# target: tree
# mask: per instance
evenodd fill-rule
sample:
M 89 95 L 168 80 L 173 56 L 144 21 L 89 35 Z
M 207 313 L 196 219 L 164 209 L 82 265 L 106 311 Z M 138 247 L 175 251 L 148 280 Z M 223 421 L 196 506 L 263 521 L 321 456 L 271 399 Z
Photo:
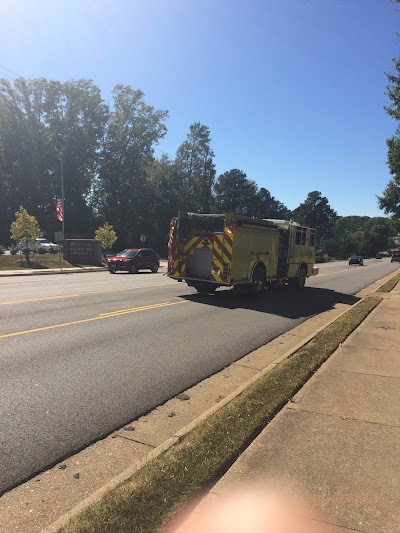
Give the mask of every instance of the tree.
M 377 252 L 389 249 L 392 245 L 392 240 L 393 228 L 389 219 L 382 217 L 354 216 L 337 217 L 334 228 L 331 234 L 331 238 L 324 243 L 324 249 L 330 256 L 337 257 L 347 257 L 353 253 L 356 253 L 367 257 L 375 255 Z
M 0 212 L 8 224 L 0 227 L 0 241 L 4 240 L 4 227 L 8 227 L 12 220 L 14 212 L 21 203 L 38 219 L 40 225 L 51 234 L 56 228 L 54 209 L 56 199 L 60 197 L 60 156 L 64 161 L 65 209 L 67 213 L 67 233 L 87 233 L 93 213 L 87 201 L 98 164 L 100 145 L 103 138 L 108 109 L 101 98 L 99 89 L 89 80 L 77 80 L 64 83 L 42 79 L 26 80 L 18 77 L 12 86 L 8 80 L 0 79 Z
M 212 192 L 215 176 L 215 166 L 213 162 L 214 154 L 210 146 L 211 141 L 209 128 L 198 121 L 190 126 L 190 130 L 185 141 L 179 147 L 176 154 L 176 164 L 183 186 L 187 211 L 204 212 L 209 212 L 211 208 L 212 198 Z
M 258 189 L 257 184 L 253 181 L 248 179 L 246 175 L 243 171 L 236 169 L 232 169 L 220 175 L 217 180 L 214 186 L 214 210 L 219 213 L 235 212 L 237 208 L 247 208 L 249 214 L 254 214 L 256 207 L 256 203 Z
M 103 251 L 110 250 L 117 240 L 117 235 L 112 225 L 105 223 L 96 230 L 95 234 L 95 238 L 101 241 L 102 245 Z
M 147 234 L 149 244 L 165 256 L 167 253 L 167 246 L 169 235 L 169 225 L 172 217 L 177 215 L 178 211 L 186 209 L 183 186 L 179 173 L 174 162 L 167 155 L 163 155 L 160 159 L 153 160 L 148 165 L 146 169 L 146 188 L 145 199 L 147 215 L 145 221 L 146 223 L 142 230 Z
M 388 152 L 388 163 L 390 174 L 393 176 L 384 190 L 382 196 L 378 196 L 378 205 L 385 213 L 393 216 L 393 223 L 400 231 L 400 128 L 398 125 L 394 137 L 387 140 Z M 400 120 L 400 59 L 393 59 L 393 72 L 386 74 L 389 85 L 387 86 L 390 105 L 384 108 L 386 111 L 398 124 Z M 399 0 L 394 0 L 395 3 L 399 3 Z
M 111 112 L 106 130 L 106 134 L 101 152 L 101 164 L 92 191 L 92 203 L 97 213 L 113 224 L 118 234 L 124 236 L 124 244 L 130 247 L 149 223 L 146 202 L 148 191 L 146 180 L 146 168 L 154 159 L 154 147 L 166 133 L 165 121 L 168 113 L 146 104 L 141 90 L 117 84 L 113 90 L 114 110 Z
M 258 192 L 256 201 L 257 205 L 255 214 L 260 218 L 283 219 L 290 219 L 291 213 L 287 207 L 282 203 L 274 198 L 268 190 L 262 187 Z
M 29 252 L 28 245 L 34 243 L 40 234 L 40 228 L 35 217 L 29 214 L 26 209 L 21 206 L 15 214 L 15 221 L 12 223 L 10 228 L 11 238 L 17 242 L 22 242 L 24 246 L 25 251 L 24 251 L 26 259 L 29 263 Z
M 326 239 L 330 237 L 334 227 L 337 214 L 330 206 L 326 197 L 323 197 L 319 191 L 314 191 L 309 193 L 305 201 L 296 208 L 292 213 L 293 219 L 297 222 L 308 225 L 316 229 L 320 239 Z

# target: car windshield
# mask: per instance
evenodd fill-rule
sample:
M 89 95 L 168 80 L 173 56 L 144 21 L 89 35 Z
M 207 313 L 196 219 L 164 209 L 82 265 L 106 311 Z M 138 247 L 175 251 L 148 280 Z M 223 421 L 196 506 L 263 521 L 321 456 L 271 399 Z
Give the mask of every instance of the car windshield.
M 125 250 L 116 255 L 119 257 L 135 257 L 138 253 L 139 250 Z
M 35 241 L 41 244 L 50 244 L 50 241 L 46 239 L 42 238 L 38 239 Z

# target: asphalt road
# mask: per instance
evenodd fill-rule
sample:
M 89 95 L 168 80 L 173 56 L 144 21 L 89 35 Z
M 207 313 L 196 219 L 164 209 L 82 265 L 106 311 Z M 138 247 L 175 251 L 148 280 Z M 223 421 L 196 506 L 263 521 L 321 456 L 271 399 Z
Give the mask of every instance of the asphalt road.
M 111 275 L 106 272 L 78 274 L 0 278 L 0 493 L 14 486 L 163 402 L 317 313 L 330 308 L 337 302 L 355 302 L 354 293 L 400 267 L 386 259 L 369 259 L 362 268 L 343 262 L 320 265 L 320 275 L 307 281 L 307 287 L 299 293 L 285 288 L 268 290 L 258 299 L 235 295 L 225 290 L 212 295 L 199 295 L 185 284 L 171 281 L 163 274 Z

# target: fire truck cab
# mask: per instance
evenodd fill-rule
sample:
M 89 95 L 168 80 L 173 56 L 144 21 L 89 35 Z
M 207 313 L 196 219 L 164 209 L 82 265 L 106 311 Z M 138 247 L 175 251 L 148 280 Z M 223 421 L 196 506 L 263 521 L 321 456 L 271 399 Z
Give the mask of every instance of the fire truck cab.
M 181 212 L 171 222 L 168 250 L 168 276 L 178 281 L 185 281 L 200 292 L 213 293 L 219 286 L 236 287 L 242 286 L 248 288 L 251 293 L 259 294 L 266 285 L 274 283 L 281 284 L 287 283 L 299 288 L 304 287 L 307 277 L 318 274 L 318 269 L 314 269 L 315 251 L 315 230 L 290 221 L 266 219 L 258 219 L 230 213 L 226 214 L 201 214 Z

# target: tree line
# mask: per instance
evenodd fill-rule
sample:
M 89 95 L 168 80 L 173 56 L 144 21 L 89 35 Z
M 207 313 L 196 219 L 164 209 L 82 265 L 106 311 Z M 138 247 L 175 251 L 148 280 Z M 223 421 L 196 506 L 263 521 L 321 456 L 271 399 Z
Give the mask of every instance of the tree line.
M 400 233 L 400 59 L 396 57 L 393 61 L 393 72 L 385 74 L 388 80 L 387 93 L 390 105 L 385 107 L 386 112 L 395 120 L 396 124 L 395 134 L 387 140 L 388 156 L 387 163 L 392 177 L 383 192 L 382 196 L 378 197 L 378 203 L 380 208 L 388 215 L 392 216 L 392 223 Z M 399 4 L 400 0 L 393 0 L 393 2 Z
M 147 237 L 146 244 L 165 254 L 170 220 L 180 210 L 198 212 L 225 212 L 238 211 L 261 218 L 292 219 L 316 228 L 319 236 L 319 245 L 333 255 L 339 256 L 366 250 L 371 253 L 387 248 L 391 231 L 389 222 L 386 218 L 352 217 L 339 217 L 319 191 L 310 192 L 304 202 L 292 211 L 239 169 L 231 169 L 217 177 L 209 127 L 199 122 L 190 125 L 188 133 L 173 157 L 156 155 L 157 145 L 167 132 L 166 121 L 169 113 L 147 104 L 141 90 L 117 84 L 112 92 L 112 106 L 106 105 L 97 86 L 90 79 L 62 82 L 43 79 L 26 80 L 19 77 L 13 84 L 0 78 L 0 243 L 10 244 L 10 226 L 20 206 L 35 216 L 44 235 L 51 240 L 60 225 L 55 216 L 56 200 L 61 197 L 61 166 L 64 174 L 65 203 L 64 207 L 66 236 L 93 237 L 97 228 L 107 223 L 112 225 L 118 237 L 116 248 L 140 245 L 139 236 L 144 233 Z

